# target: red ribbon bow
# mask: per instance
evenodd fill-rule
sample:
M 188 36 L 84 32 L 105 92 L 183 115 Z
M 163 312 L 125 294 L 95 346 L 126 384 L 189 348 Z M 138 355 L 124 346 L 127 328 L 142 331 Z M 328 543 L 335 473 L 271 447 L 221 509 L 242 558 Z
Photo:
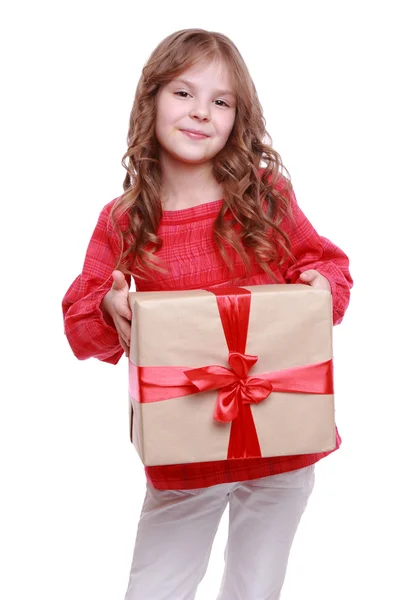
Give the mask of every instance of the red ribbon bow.
M 257 377 L 248 377 L 248 373 L 258 360 L 257 356 L 246 355 L 239 352 L 230 352 L 227 360 L 232 369 L 214 365 L 183 371 L 187 378 L 201 391 L 219 389 L 214 415 L 215 420 L 225 423 L 231 422 L 238 417 L 240 403 L 247 404 L 257 404 L 266 399 L 272 391 L 272 385 L 268 380 Z

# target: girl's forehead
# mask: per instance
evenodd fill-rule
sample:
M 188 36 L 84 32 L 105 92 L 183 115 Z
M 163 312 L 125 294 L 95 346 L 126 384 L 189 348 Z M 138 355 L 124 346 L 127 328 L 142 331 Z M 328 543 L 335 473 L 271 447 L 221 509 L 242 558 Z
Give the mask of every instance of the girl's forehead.
M 218 58 L 213 61 L 200 61 L 189 67 L 174 77 L 174 79 L 181 79 L 195 82 L 210 79 L 216 81 L 223 82 L 225 86 L 233 90 L 234 86 L 234 81 L 230 69 L 226 63 Z

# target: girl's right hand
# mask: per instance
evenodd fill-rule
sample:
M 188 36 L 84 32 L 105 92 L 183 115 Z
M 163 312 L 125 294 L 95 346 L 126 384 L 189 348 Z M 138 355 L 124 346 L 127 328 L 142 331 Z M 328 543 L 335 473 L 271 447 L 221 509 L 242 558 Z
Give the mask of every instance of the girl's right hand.
M 109 324 L 113 324 L 118 334 L 120 343 L 127 357 L 129 355 L 131 324 L 131 320 L 132 316 L 128 301 L 129 287 L 125 278 L 121 271 L 116 270 L 112 272 L 113 282 L 111 289 L 104 297 L 101 304 L 101 309 L 105 319 Z M 111 318 L 112 323 L 109 322 Z

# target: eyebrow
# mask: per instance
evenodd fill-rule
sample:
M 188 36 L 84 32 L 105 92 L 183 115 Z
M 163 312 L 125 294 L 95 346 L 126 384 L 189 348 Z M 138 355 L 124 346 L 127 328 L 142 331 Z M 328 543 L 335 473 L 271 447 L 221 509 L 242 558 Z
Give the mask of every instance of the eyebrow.
M 174 82 L 175 83 L 180 82 L 184 84 L 189 87 L 196 88 L 196 86 L 194 83 L 187 80 L 180 78 L 178 78 L 173 80 L 172 79 L 171 83 Z M 229 90 L 216 90 L 215 93 L 217 95 L 229 95 L 235 97 L 235 93 L 233 91 Z

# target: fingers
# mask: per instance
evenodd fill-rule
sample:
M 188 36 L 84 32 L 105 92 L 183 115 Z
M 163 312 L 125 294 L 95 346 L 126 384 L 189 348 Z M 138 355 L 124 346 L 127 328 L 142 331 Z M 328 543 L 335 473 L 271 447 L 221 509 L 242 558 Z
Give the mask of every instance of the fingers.
M 121 337 L 119 337 L 119 341 L 121 346 L 123 349 L 126 357 L 129 357 L 130 352 L 130 348 L 129 347 Z
M 127 299 L 118 299 L 120 300 L 116 300 L 114 305 L 117 315 L 130 322 L 132 317 L 132 315 Z
M 132 314 L 130 308 L 128 299 L 129 295 L 129 286 L 122 272 L 115 270 L 112 274 L 113 282 L 111 287 L 102 300 L 101 307 L 105 319 L 107 323 L 114 326 L 118 335 L 119 342 L 124 351 L 126 356 L 129 356 L 131 325 Z
M 302 272 L 299 278 L 299 279 L 307 283 L 311 284 L 319 275 L 319 273 L 315 270 L 309 270 Z
M 115 325 L 121 344 L 125 350 L 127 347 L 129 351 L 130 344 L 131 326 L 130 321 L 129 321 L 118 316 L 116 316 L 115 321 Z
M 331 292 L 331 287 L 329 282 L 327 278 L 321 274 L 317 270 L 311 269 L 304 272 L 300 275 L 299 280 L 300 281 L 313 287 L 320 289 L 325 289 Z
M 118 315 L 128 320 L 131 320 L 131 312 L 128 301 L 129 287 L 123 274 L 121 271 L 116 270 L 112 272 L 113 282 L 111 289 L 113 297 L 112 304 L 113 304 L 113 308 Z
M 112 274 L 113 280 L 112 288 L 117 291 L 127 290 L 128 290 L 128 285 L 124 276 L 122 272 L 118 270 L 114 270 Z

